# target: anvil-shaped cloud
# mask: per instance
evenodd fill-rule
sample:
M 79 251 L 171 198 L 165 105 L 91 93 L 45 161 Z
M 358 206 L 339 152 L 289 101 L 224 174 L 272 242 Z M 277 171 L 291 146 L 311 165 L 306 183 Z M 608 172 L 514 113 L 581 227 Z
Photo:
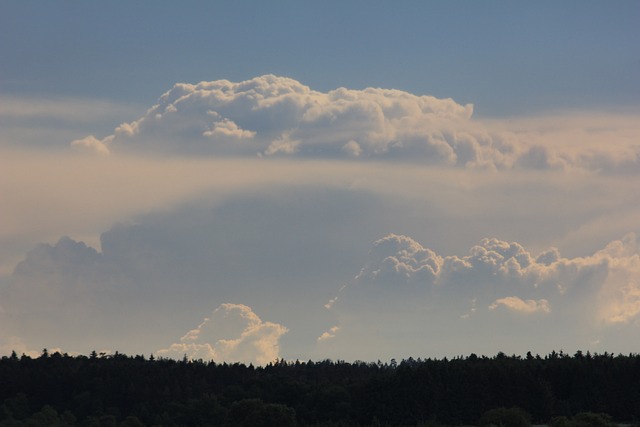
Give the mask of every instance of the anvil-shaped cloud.
M 640 267 L 636 236 L 640 211 L 638 202 L 640 125 L 636 115 L 620 112 L 561 112 L 544 116 L 493 119 L 472 117 L 472 107 L 450 100 L 379 88 L 316 91 L 292 79 L 268 75 L 241 82 L 217 81 L 176 85 L 138 119 L 127 109 L 114 113 L 115 106 L 68 100 L 57 113 L 55 103 L 21 103 L 11 98 L 0 110 L 8 125 L 0 130 L 0 211 L 0 348 L 36 351 L 44 347 L 83 352 L 108 348 L 126 352 L 174 351 L 171 355 L 262 362 L 277 355 L 290 358 L 376 358 L 464 353 L 591 348 L 595 341 L 616 351 L 627 351 L 638 329 Z M 133 117 L 105 137 L 90 136 L 74 141 L 72 147 L 100 155 L 83 155 L 68 149 L 71 138 L 66 138 L 62 150 L 25 149 L 14 136 L 29 122 L 40 123 L 37 135 L 68 135 L 51 129 L 73 121 L 75 110 L 84 110 L 90 126 L 103 111 L 111 117 Z M 206 334 L 226 322 L 241 327 L 233 334 Z M 215 307 L 220 307 L 206 322 L 201 319 Z M 244 305 L 220 305 L 231 300 Z

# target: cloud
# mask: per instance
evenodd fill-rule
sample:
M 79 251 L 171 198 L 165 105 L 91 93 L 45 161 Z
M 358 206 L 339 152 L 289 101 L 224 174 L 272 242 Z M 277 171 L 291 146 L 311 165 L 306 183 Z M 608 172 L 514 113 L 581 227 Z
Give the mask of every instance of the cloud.
M 620 335 L 632 334 L 640 313 L 638 282 L 640 266 L 637 236 L 631 233 L 586 256 L 565 258 L 555 247 L 532 254 L 523 244 L 486 237 L 462 255 L 444 255 L 407 236 L 391 234 L 374 241 L 367 259 L 352 252 L 364 246 L 362 239 L 353 248 L 346 242 L 363 232 L 367 236 L 372 229 L 353 230 L 354 219 L 363 218 L 366 203 L 353 201 L 355 193 L 312 193 L 312 197 L 290 191 L 265 193 L 262 200 L 256 196 L 228 199 L 224 203 L 185 207 L 172 213 L 153 214 L 136 222 L 116 225 L 103 234 L 102 252 L 68 237 L 34 248 L 16 267 L 9 286 L 1 287 L 3 337 L 21 337 L 25 348 L 59 347 L 72 353 L 107 347 L 129 352 L 161 347 L 166 355 L 221 360 L 266 360 L 276 345 L 280 355 L 308 355 L 309 347 L 288 342 L 292 335 L 317 347 L 316 357 L 368 358 L 391 354 L 393 347 L 407 355 L 422 354 L 428 342 L 437 342 L 445 355 L 456 349 L 495 352 L 490 336 L 502 337 L 519 351 L 530 345 L 549 345 L 549 350 L 563 343 L 562 336 L 571 336 L 563 346 L 609 339 L 618 327 Z M 296 323 L 296 330 L 287 335 L 243 308 L 225 304 L 199 326 L 188 333 L 192 310 L 202 310 L 213 301 L 242 297 L 249 306 L 258 308 L 277 325 Z M 358 259 L 364 261 L 358 275 L 337 294 L 332 295 L 326 284 L 343 280 L 348 271 L 357 272 Z M 167 347 L 166 334 L 183 338 Z M 327 223 L 312 231 L 324 216 Z M 537 316 L 513 316 L 515 312 L 533 314 Z M 324 314 L 321 303 L 331 299 Z M 270 232 L 255 233 L 255 227 Z
M 15 336 L 0 336 L 0 355 L 9 355 L 14 350 L 18 356 L 25 355 L 32 357 L 38 357 L 42 353 L 29 348 L 19 337 Z M 53 350 L 54 352 L 57 350 Z
M 116 341 L 127 339 L 132 334 L 139 333 L 142 323 L 138 322 L 135 309 L 144 307 L 137 296 L 132 283 L 117 267 L 106 260 L 103 254 L 81 242 L 63 236 L 54 244 L 41 244 L 27 253 L 24 259 L 17 264 L 11 277 L 0 283 L 0 321 L 3 326 L 3 337 L 19 336 L 24 347 L 39 349 L 44 348 L 60 348 L 69 353 L 86 353 L 94 349 L 117 346 Z
M 640 243 L 635 233 L 630 233 L 622 239 L 612 242 L 597 254 L 608 262 L 609 270 L 604 285 L 599 295 L 600 299 L 600 306 L 599 315 L 602 321 L 608 324 L 627 324 L 631 322 L 638 322 L 640 311 Z
M 48 149 L 55 148 L 66 148 L 71 140 L 76 140 L 88 133 L 94 134 L 98 133 L 105 134 L 112 131 L 115 125 L 138 115 L 145 110 L 142 107 L 100 99 L 90 99 L 63 97 L 19 97 L 4 94 L 0 111 L 0 147 L 11 147 Z
M 406 236 L 391 234 L 375 242 L 369 256 L 369 261 L 356 278 L 357 281 L 386 282 L 384 281 L 419 282 L 425 285 L 433 283 L 437 277 L 443 261 L 435 252 L 422 246 L 412 239 Z
M 113 225 L 99 235 L 98 244 L 90 245 L 79 238 L 63 237 L 51 243 L 39 244 L 20 257 L 8 278 L 0 281 L 0 305 L 6 309 L 0 315 L 3 335 L 17 335 L 34 348 L 59 346 L 68 351 L 84 352 L 106 347 L 125 352 L 143 352 L 165 346 L 168 333 L 179 337 L 194 321 L 192 312 L 202 312 L 220 301 L 239 300 L 283 324 L 295 323 L 298 327 L 287 339 L 315 339 L 325 325 L 315 325 L 315 315 L 324 311 L 319 304 L 332 292 L 326 285 L 344 277 L 361 258 L 361 249 L 377 227 L 376 223 L 362 220 L 371 210 L 383 217 L 385 201 L 367 192 L 323 187 L 279 186 L 273 189 L 258 187 L 250 191 L 224 196 L 214 191 L 160 212 L 150 212 Z
M 550 248 L 535 256 L 517 242 L 509 242 L 494 238 L 486 238 L 470 249 L 468 255 L 460 256 L 455 255 L 443 256 L 406 236 L 391 234 L 374 242 L 366 264 L 355 278 L 352 288 L 366 289 L 377 283 L 375 289 L 392 287 L 396 291 L 399 284 L 412 284 L 414 289 L 432 289 L 444 294 L 463 291 L 467 293 L 492 295 L 516 289 L 527 295 L 536 293 L 562 295 L 567 293 L 575 295 L 585 292 L 594 280 L 601 285 L 607 276 L 621 268 L 625 271 L 633 271 L 638 253 L 635 234 L 631 233 L 622 239 L 612 242 L 603 249 L 588 257 L 562 258 L 557 248 Z
M 546 299 L 534 300 L 529 299 L 527 300 L 523 300 L 518 297 L 511 296 L 511 297 L 500 298 L 495 301 L 489 307 L 490 311 L 497 309 L 501 306 L 513 311 L 525 314 L 542 313 L 549 313 L 551 310 L 549 303 Z
M 336 334 L 339 332 L 340 328 L 339 326 L 334 326 L 329 329 L 329 330 L 322 333 L 317 339 L 318 342 L 331 339 L 331 338 L 335 338 Z
M 29 305 L 28 300 L 36 296 L 29 294 L 35 290 L 27 288 L 34 286 L 38 287 L 37 297 L 48 301 L 49 305 L 57 305 L 74 298 L 78 303 L 87 296 L 88 289 L 95 284 L 95 280 L 99 277 L 104 267 L 102 260 L 102 255 L 93 248 L 65 236 L 61 238 L 54 245 L 46 244 L 41 244 L 27 253 L 26 258 L 17 264 L 13 274 L 14 282 L 6 288 L 8 295 L 4 294 L 6 300 L 18 305 Z M 36 302 L 31 300 L 31 306 Z
M 225 118 L 216 122 L 214 122 L 211 129 L 204 132 L 203 136 L 218 140 L 248 140 L 252 138 L 257 134 L 253 131 L 247 131 L 239 128 L 237 124 Z M 218 114 L 212 111 L 210 115 L 217 118 Z
M 293 79 L 267 75 L 236 83 L 223 80 L 196 84 L 177 84 L 160 98 L 158 103 L 138 120 L 120 125 L 113 134 L 100 141 L 103 145 L 119 150 L 136 147 L 187 154 L 277 155 L 330 158 L 340 157 L 355 158 L 376 158 L 380 157 L 407 158 L 417 155 L 434 163 L 451 164 L 456 162 L 454 129 L 457 125 L 469 121 L 473 107 L 460 105 L 449 99 L 443 100 L 428 96 L 417 96 L 401 91 L 370 88 L 363 90 L 338 89 L 325 93 L 314 91 Z M 458 144 L 469 147 L 470 137 L 464 136 Z
M 103 142 L 99 140 L 93 135 L 90 135 L 84 138 L 72 141 L 71 146 L 75 149 L 82 151 L 90 152 L 105 156 L 110 154 L 108 146 Z
M 200 320 L 193 313 L 205 313 L 223 301 L 242 301 L 266 318 L 297 327 L 281 338 L 284 357 L 306 357 L 308 347 L 356 348 L 360 332 L 370 356 L 391 348 L 423 349 L 426 341 L 449 351 L 493 339 L 487 330 L 518 338 L 517 329 L 536 325 L 537 343 L 562 343 L 561 334 L 605 345 L 615 329 L 623 338 L 639 321 L 637 238 L 631 234 L 608 245 L 611 239 L 636 229 L 640 210 L 637 199 L 640 128 L 635 111 L 562 111 L 540 117 L 473 118 L 473 107 L 450 100 L 380 88 L 316 90 L 291 79 L 268 75 L 241 82 L 219 81 L 175 85 L 148 110 L 89 100 L 45 100 L 5 99 L 0 109 L 0 172 L 0 299 L 3 337 L 19 337 L 27 348 L 58 347 L 81 352 L 103 347 L 138 353 L 166 346 L 166 336 L 180 337 Z M 506 306 L 544 309 L 544 300 L 552 310 L 532 316 L 516 316 Z M 53 148 L 64 134 L 64 150 L 33 150 L 33 146 Z M 603 334 L 596 337 L 575 335 L 578 328 Z M 337 294 L 334 287 L 347 282 Z
M 507 130 L 521 142 L 522 150 L 516 163 L 518 167 L 546 170 L 552 169 L 565 170 L 585 170 L 601 172 L 607 174 L 638 174 L 640 158 L 640 146 L 637 141 L 640 127 L 631 117 L 637 116 L 637 111 L 556 111 L 551 114 L 532 117 L 510 118 L 508 125 L 497 120 L 488 120 L 484 123 L 491 129 L 501 128 Z
M 232 362 L 254 363 L 264 365 L 275 360 L 279 357 L 279 343 L 280 337 L 288 332 L 287 328 L 280 324 L 269 322 L 263 322 L 247 305 L 225 303 L 216 308 L 210 318 L 206 318 L 197 328 L 190 331 L 181 338 L 179 343 L 174 343 L 166 349 L 159 350 L 155 353 L 161 357 L 197 359 Z
M 598 339 L 615 340 L 622 336 L 633 336 L 640 325 L 640 258 L 638 240 L 633 232 L 586 257 L 563 258 L 556 248 L 545 250 L 536 256 L 517 243 L 488 237 L 471 248 L 467 255 L 440 255 L 406 236 L 392 234 L 374 242 L 365 265 L 351 283 L 347 284 L 325 307 L 337 317 L 336 330 L 330 329 L 318 338 L 318 345 L 329 339 L 336 348 L 347 349 L 356 359 L 364 356 L 355 349 L 393 348 L 400 336 L 409 353 L 420 351 L 420 343 L 436 342 L 455 347 L 464 342 L 470 348 L 481 348 L 491 342 L 493 336 L 517 351 L 524 351 L 535 342 L 539 345 L 546 340 L 549 350 L 558 345 L 583 347 Z
M 553 116 L 508 121 L 472 120 L 473 105 L 461 105 L 450 99 L 443 99 L 391 89 L 371 88 L 360 90 L 340 88 L 327 92 L 316 91 L 290 78 L 267 75 L 240 82 L 222 80 L 192 84 L 178 83 L 139 119 L 121 124 L 112 134 L 100 140 L 87 138 L 73 142 L 74 146 L 89 146 L 121 152 L 134 150 L 143 152 L 205 155 L 266 156 L 406 161 L 448 167 L 485 169 L 584 170 L 612 173 L 636 173 L 640 159 L 640 128 L 635 121 L 636 114 L 558 113 L 567 117 L 566 123 Z
M 281 224 L 274 220 L 284 204 L 303 200 L 289 191 L 287 197 L 269 192 L 261 203 L 252 198 L 231 200 L 218 206 L 206 204 L 169 214 L 148 216 L 137 223 L 116 225 L 102 235 L 102 252 L 65 236 L 54 244 L 42 244 L 30 251 L 15 269 L 8 284 L 0 288 L 5 336 L 18 336 L 33 347 L 58 347 L 77 352 L 116 346 L 124 338 L 115 334 L 121 323 L 126 335 L 145 334 L 138 342 L 142 346 L 162 340 L 172 331 L 180 336 L 191 311 L 218 299 L 245 298 L 248 304 L 278 318 L 278 323 L 296 322 L 320 346 L 329 341 L 357 347 L 353 333 L 386 337 L 381 343 L 370 342 L 372 351 L 402 329 L 406 341 L 414 334 L 434 334 L 428 330 L 440 324 L 462 343 L 472 331 L 477 339 L 488 334 L 481 324 L 500 332 L 512 327 L 503 315 L 508 312 L 537 313 L 553 319 L 559 332 L 574 333 L 578 329 L 608 333 L 610 326 L 634 327 L 640 316 L 640 258 L 636 234 L 632 233 L 587 256 L 566 258 L 555 247 L 533 254 L 521 244 L 488 237 L 469 249 L 467 255 L 442 255 L 407 236 L 391 234 L 375 241 L 357 276 L 333 296 L 325 284 L 342 279 L 359 258 L 355 252 L 362 242 L 350 248 L 346 241 L 356 236 L 333 230 L 333 239 L 327 230 L 353 226 L 353 218 L 333 219 L 302 240 L 285 230 L 310 230 L 320 217 L 312 217 L 318 206 L 326 207 L 336 194 L 324 199 L 314 192 L 315 203 L 298 207 L 294 216 L 283 215 Z M 191 355 L 229 357 L 246 353 L 254 336 L 241 329 L 215 340 L 184 339 L 172 347 Z M 345 203 L 354 196 L 346 192 L 335 208 L 343 214 L 359 205 Z M 269 233 L 255 233 L 250 227 L 264 228 L 258 219 L 270 211 Z M 336 327 L 299 320 L 299 316 L 311 313 Z M 288 296 L 281 315 L 275 305 L 284 292 Z M 296 339 L 303 339 L 304 331 L 295 330 Z M 318 314 L 325 300 L 326 316 Z M 297 226 L 292 218 L 307 219 Z M 355 208 L 353 214 L 359 217 L 363 211 Z M 464 319 L 472 326 L 457 325 Z

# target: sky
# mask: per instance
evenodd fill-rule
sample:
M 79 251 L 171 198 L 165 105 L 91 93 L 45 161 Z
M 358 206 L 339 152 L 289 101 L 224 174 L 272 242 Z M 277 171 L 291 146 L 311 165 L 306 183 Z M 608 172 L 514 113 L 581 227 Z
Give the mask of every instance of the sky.
M 640 326 L 640 37 L 638 1 L 580 1 L 519 3 L 500 1 L 157 2 L 1 1 L 0 7 L 0 353 L 38 354 L 45 348 L 79 355 L 97 351 L 261 364 L 279 359 L 368 361 L 484 354 L 546 354 L 553 350 L 636 353 Z

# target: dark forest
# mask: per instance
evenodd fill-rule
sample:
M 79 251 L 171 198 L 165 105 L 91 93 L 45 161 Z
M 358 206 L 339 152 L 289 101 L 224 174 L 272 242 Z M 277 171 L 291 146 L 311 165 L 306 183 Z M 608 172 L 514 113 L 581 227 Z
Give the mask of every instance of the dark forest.
M 0 359 L 0 426 L 223 426 L 399 426 L 518 425 L 519 421 L 509 421 L 510 417 L 523 420 L 524 424 L 550 424 L 557 427 L 611 425 L 615 422 L 637 425 L 640 418 L 640 355 L 595 354 L 578 352 L 573 355 L 553 352 L 543 357 L 529 353 L 525 356 L 510 356 L 500 353 L 492 357 L 471 355 L 449 359 L 411 359 L 377 363 L 333 361 L 308 362 L 279 360 L 265 366 L 148 358 L 115 353 L 110 355 L 93 352 L 88 356 L 72 356 L 44 351 L 39 357 L 19 356 L 15 353 Z

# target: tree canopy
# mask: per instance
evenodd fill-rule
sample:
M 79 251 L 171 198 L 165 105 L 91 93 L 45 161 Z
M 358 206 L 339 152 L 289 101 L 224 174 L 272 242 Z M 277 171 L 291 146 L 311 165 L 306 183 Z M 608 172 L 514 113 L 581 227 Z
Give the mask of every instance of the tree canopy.
M 40 357 L 18 356 L 14 354 L 0 358 L 0 426 L 43 425 L 76 426 L 110 425 L 119 426 L 201 426 L 250 425 L 254 426 L 407 425 L 511 425 L 525 427 L 525 423 L 543 424 L 552 421 L 552 427 L 610 427 L 595 421 L 605 419 L 628 423 L 640 419 L 640 355 L 625 355 L 578 353 L 572 356 L 554 352 L 546 356 L 510 356 L 500 353 L 494 357 L 472 355 L 447 359 L 408 359 L 397 362 L 292 361 L 278 360 L 265 366 L 151 358 L 118 354 L 97 354 L 74 356 L 43 351 Z

